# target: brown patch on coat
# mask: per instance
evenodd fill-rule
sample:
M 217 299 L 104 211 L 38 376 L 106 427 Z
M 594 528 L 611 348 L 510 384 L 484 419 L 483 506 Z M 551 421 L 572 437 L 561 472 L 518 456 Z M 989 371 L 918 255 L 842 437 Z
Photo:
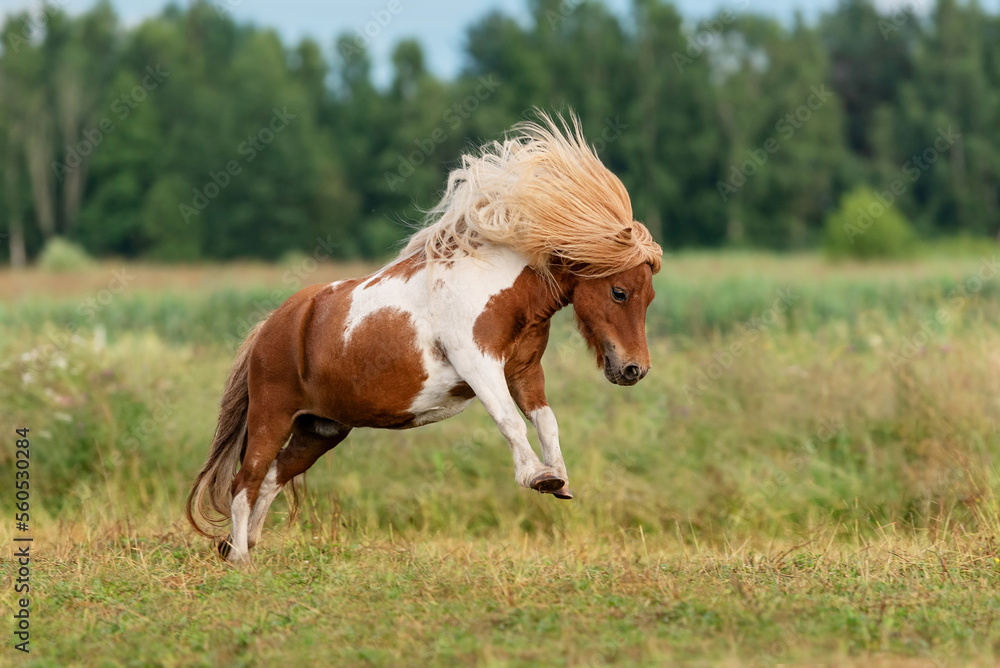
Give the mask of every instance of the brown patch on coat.
M 410 426 L 414 417 L 408 409 L 428 377 L 417 342 L 417 332 L 408 313 L 392 308 L 379 309 L 365 317 L 345 340 L 346 323 L 354 291 L 364 279 L 356 279 L 331 286 L 313 286 L 293 295 L 271 320 L 275 322 L 273 332 L 263 331 L 254 352 L 257 364 L 266 376 L 281 376 L 282 396 L 273 396 L 272 401 L 287 401 L 295 406 L 294 414 L 304 412 L 351 427 L 401 428 Z
M 385 267 L 376 274 L 363 288 L 367 289 L 378 284 L 385 280 L 393 278 L 398 278 L 406 282 L 426 266 L 425 256 L 423 252 L 418 252 L 413 255 L 403 258 Z
M 569 302 L 572 292 L 572 276 L 566 272 L 557 275 L 558 287 L 554 290 L 552 285 L 531 268 L 525 268 L 512 286 L 492 296 L 474 324 L 473 333 L 477 346 L 486 354 L 505 361 L 504 373 L 512 395 L 522 412 L 528 413 L 547 404 L 544 392 L 544 375 L 541 365 L 541 359 L 548 342 L 550 320 L 553 314 Z
M 492 295 L 474 324 L 473 331 L 474 340 L 482 352 L 495 358 L 509 358 L 525 331 L 547 323 L 553 314 L 569 301 L 565 297 L 557 299 L 548 283 L 530 267 L 526 267 L 517 278 L 512 286 Z
M 505 374 L 511 394 L 518 406 L 525 415 L 547 405 L 544 387 L 544 372 L 540 361 L 548 342 L 549 330 L 549 323 L 545 322 L 522 340 L 505 364 Z

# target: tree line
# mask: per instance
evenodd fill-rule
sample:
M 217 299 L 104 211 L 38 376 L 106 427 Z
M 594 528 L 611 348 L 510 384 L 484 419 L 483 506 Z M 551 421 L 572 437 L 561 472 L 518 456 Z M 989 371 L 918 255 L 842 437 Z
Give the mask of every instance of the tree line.
M 826 217 L 850 189 L 866 183 L 923 235 L 996 235 L 999 227 L 1000 19 L 975 3 L 940 0 L 926 11 L 881 12 L 868 0 L 845 0 L 811 24 L 797 15 L 790 23 L 749 12 L 747 0 L 735 0 L 711 19 L 692 25 L 668 1 L 635 0 L 625 17 L 592 0 L 530 0 L 528 23 L 495 10 L 469 25 L 460 74 L 447 80 L 428 70 L 420 42 L 405 39 L 394 46 L 389 84 L 375 85 L 368 47 L 380 31 L 363 26 L 324 45 L 310 39 L 287 45 L 274 30 L 236 22 L 218 0 L 173 5 L 135 27 L 124 27 L 107 1 L 75 17 L 50 0 L 38 10 L 9 17 L 3 26 L 0 77 L 0 238 L 15 265 L 31 258 L 53 237 L 68 237 L 96 255 L 165 260 L 276 258 L 292 250 L 310 252 L 321 238 L 338 258 L 387 255 L 437 197 L 461 153 L 530 115 L 531 109 L 576 110 L 601 157 L 629 188 L 636 214 L 667 247 L 728 245 L 794 249 L 816 244 Z M 373 16 L 374 23 L 404 19 L 418 4 Z

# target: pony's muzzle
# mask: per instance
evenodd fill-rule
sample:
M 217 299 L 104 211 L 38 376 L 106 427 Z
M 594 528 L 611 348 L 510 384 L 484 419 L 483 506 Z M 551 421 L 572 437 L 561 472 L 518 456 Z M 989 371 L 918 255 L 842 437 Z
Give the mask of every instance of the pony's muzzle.
M 636 362 L 620 362 L 613 349 L 605 351 L 603 368 L 605 376 L 610 382 L 623 386 L 630 386 L 636 384 L 646 376 L 649 370 L 649 366 L 643 365 Z

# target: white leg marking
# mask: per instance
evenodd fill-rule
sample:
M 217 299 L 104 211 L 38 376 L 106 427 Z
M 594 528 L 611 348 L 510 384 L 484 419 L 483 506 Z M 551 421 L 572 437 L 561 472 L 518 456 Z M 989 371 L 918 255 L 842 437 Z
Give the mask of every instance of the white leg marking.
M 249 516 L 248 537 L 248 548 L 252 548 L 259 542 L 268 509 L 282 488 L 277 482 L 277 464 L 275 460 L 271 466 L 260 488 L 257 500 Z
M 538 434 L 542 453 L 542 460 L 546 466 L 552 467 L 568 484 L 568 477 L 559 442 L 558 424 L 553 411 L 549 406 L 544 406 L 528 414 L 530 420 L 535 427 Z
M 542 474 L 559 475 L 552 467 L 544 466 L 532 449 L 528 440 L 526 427 L 511 396 L 504 377 L 502 363 L 481 358 L 481 362 L 476 365 L 470 364 L 471 371 L 462 375 L 475 392 L 486 410 L 493 419 L 510 446 L 515 466 L 515 480 L 519 486 L 530 488 L 533 480 Z M 464 366 L 461 359 L 456 366 Z
M 231 537 L 232 547 L 228 557 L 229 561 L 234 564 L 249 562 L 249 552 L 247 540 L 248 521 L 250 514 L 250 508 L 247 498 L 247 493 L 244 488 L 235 497 L 232 504 L 232 519 L 233 525 Z

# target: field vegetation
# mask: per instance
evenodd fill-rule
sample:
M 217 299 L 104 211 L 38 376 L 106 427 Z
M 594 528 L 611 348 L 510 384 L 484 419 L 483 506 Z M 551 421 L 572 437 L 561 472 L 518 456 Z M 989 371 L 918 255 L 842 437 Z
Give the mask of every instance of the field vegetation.
M 32 445 L 32 665 L 662 665 L 678 661 L 762 666 L 793 662 L 901 666 L 993 665 L 1000 652 L 1000 472 L 1000 270 L 993 255 L 931 256 L 878 264 L 749 253 L 711 253 L 667 257 L 648 320 L 654 370 L 636 388 L 614 388 L 595 369 L 568 313 L 560 314 L 545 361 L 549 399 L 556 412 L 575 499 L 568 503 L 517 488 L 507 447 L 479 404 L 445 423 L 406 432 L 357 431 L 309 472 L 301 515 L 287 524 L 287 502 L 277 501 L 251 571 L 236 571 L 218 561 L 209 542 L 195 535 L 182 517 L 189 484 L 205 457 L 233 347 L 257 312 L 301 285 L 360 272 L 363 266 L 311 265 L 302 257 L 280 266 L 162 268 L 104 263 L 75 274 L 0 274 L 0 444 L 0 478 L 12 482 L 14 427 L 29 427 Z M 15 608 L 10 559 L 1 561 L 4 609 Z M 13 546 L 13 522 L 3 521 L 0 541 Z M 23 663 L 5 646 L 0 664 Z M 11 496 L 4 494 L 3 513 L 12 518 Z

